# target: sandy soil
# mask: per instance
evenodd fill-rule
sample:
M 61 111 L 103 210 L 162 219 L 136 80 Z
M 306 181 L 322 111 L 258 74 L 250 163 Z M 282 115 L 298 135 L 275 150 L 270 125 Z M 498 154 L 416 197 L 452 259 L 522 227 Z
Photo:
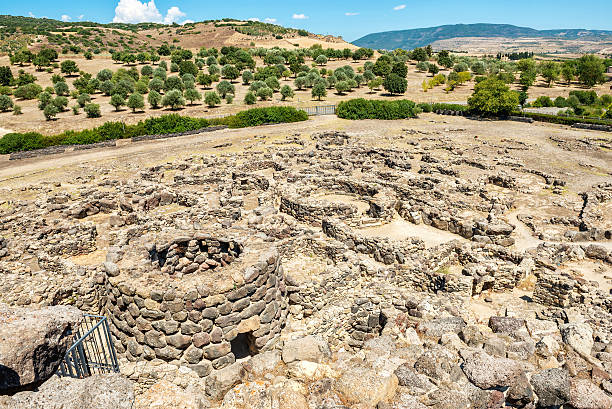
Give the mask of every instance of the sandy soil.
M 404 220 L 398 217 L 391 222 L 383 225 L 363 228 L 357 230 L 366 237 L 385 237 L 394 240 L 403 240 L 410 237 L 416 237 L 423 240 L 426 247 L 433 247 L 453 240 L 468 241 L 460 236 L 446 231 L 442 231 L 431 226 L 423 224 L 417 225 Z

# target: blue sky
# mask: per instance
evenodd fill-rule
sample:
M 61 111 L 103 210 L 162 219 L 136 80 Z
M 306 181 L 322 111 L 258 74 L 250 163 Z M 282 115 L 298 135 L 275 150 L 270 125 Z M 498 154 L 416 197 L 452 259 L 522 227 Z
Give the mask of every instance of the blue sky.
M 419 0 L 335 1 L 331 0 L 273 1 L 264 0 L 248 1 L 159 0 L 152 2 L 133 0 L 100 0 L 92 1 L 56 0 L 30 0 L 21 2 L 3 2 L 1 13 L 6 14 L 54 18 L 73 21 L 82 20 L 101 22 L 122 21 L 131 22 L 144 21 L 173 22 L 196 21 L 229 17 L 243 19 L 254 18 L 271 21 L 281 25 L 306 29 L 315 33 L 341 35 L 350 42 L 368 33 L 460 23 L 505 23 L 541 29 L 570 28 L 603 29 L 612 30 L 612 7 L 609 0 L 586 0 L 582 2 L 562 0 Z

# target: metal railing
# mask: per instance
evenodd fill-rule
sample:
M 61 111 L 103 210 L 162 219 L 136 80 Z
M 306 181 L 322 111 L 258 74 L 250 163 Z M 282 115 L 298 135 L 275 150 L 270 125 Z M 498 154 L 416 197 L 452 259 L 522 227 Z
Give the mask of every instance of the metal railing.
M 327 105 L 325 106 L 319 106 L 300 108 L 303 109 L 309 116 L 316 115 L 334 115 L 336 112 L 336 105 Z
M 67 351 L 64 358 L 59 367 L 57 373 L 60 376 L 65 376 L 77 378 L 82 378 L 90 376 L 96 373 L 104 373 L 119 372 L 119 366 L 108 323 L 106 317 L 86 314 L 79 328 L 74 334 L 75 341 Z

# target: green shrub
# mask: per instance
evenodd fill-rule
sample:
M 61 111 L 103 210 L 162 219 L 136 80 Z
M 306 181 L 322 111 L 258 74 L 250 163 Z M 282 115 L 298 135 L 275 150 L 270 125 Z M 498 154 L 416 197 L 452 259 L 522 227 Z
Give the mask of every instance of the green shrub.
M 420 103 L 416 106 L 423 112 L 428 113 L 432 112 L 432 104 L 426 103 Z
M 13 115 L 20 115 L 22 114 L 22 110 L 21 106 L 17 105 L 14 105 L 13 110 Z
M 435 113 L 437 111 L 444 110 L 457 111 L 464 112 L 468 110 L 468 107 L 464 105 L 455 104 L 441 103 L 435 103 L 433 104 L 432 105 L 432 109 Z
M 80 94 L 77 98 L 77 102 L 80 107 L 83 107 L 90 102 L 91 102 L 91 98 L 89 94 L 83 93 L 84 94 Z
M 244 98 L 244 103 L 248 105 L 252 105 L 256 103 L 256 96 L 252 91 L 248 91 Z
M 567 103 L 566 99 L 564 97 L 558 96 L 560 97 L 555 98 L 554 102 L 554 106 L 560 108 L 564 108 L 568 106 Z
M 43 111 L 43 113 L 45 117 L 48 121 L 54 118 L 59 112 L 59 110 L 55 104 L 51 103 L 46 105 Z
M 89 144 L 109 140 L 129 138 L 142 135 L 177 133 L 206 128 L 213 123 L 226 125 L 235 128 L 260 125 L 266 123 L 274 123 L 304 121 L 308 118 L 305 112 L 288 107 L 265 108 L 251 109 L 232 116 L 211 121 L 203 118 L 196 118 L 180 116 L 176 114 L 166 115 L 154 118 L 149 118 L 134 125 L 129 125 L 119 122 L 108 122 L 96 128 L 79 131 L 67 131 L 60 134 L 45 136 L 38 133 L 10 133 L 0 139 L 0 154 L 37 149 L 55 145 Z M 83 108 L 88 117 L 100 117 L 100 107 L 96 104 L 88 104 Z M 58 110 L 53 104 L 48 104 L 49 110 Z
M 84 110 L 88 118 L 96 118 L 101 117 L 101 113 L 99 104 L 95 104 L 89 103 L 91 104 L 87 104 L 84 106 Z
M 42 86 L 32 83 L 25 85 L 19 87 L 15 90 L 14 95 L 16 98 L 29 100 L 37 98 L 42 91 Z
M 340 118 L 356 120 L 361 119 L 381 119 L 386 120 L 412 118 L 417 117 L 417 108 L 414 102 L 407 100 L 384 101 L 382 100 L 368 100 L 361 98 L 340 102 L 337 109 L 337 114 Z
M 205 92 L 204 102 L 211 108 L 212 108 L 221 103 L 221 99 L 219 95 L 216 91 Z
M 223 118 L 222 122 L 232 128 L 239 128 L 272 123 L 290 123 L 308 120 L 308 115 L 304 111 L 296 109 L 292 107 L 268 107 L 266 108 L 253 108 L 229 117 Z
M 578 123 L 582 123 L 602 125 L 607 125 L 612 126 L 612 121 L 597 119 L 585 118 L 566 116 L 553 115 L 530 112 L 525 112 L 523 113 L 516 113 L 516 115 L 522 115 L 533 119 L 536 121 L 552 123 L 560 124 L 565 125 L 572 125 Z
M 0 154 L 7 154 L 19 151 L 25 151 L 47 147 L 44 137 L 40 133 L 32 132 L 26 133 L 9 133 L 0 138 Z
M 172 89 L 166 93 L 163 97 L 161 102 L 163 106 L 170 106 L 172 110 L 176 110 L 180 107 L 185 105 L 185 99 L 184 99 L 181 91 L 177 89 Z
M 532 106 L 535 107 L 551 107 L 554 105 L 552 100 L 547 96 L 540 96 L 534 102 Z
M 12 100 L 9 96 L 5 95 L 0 95 L 0 112 L 6 112 L 13 108 L 14 104 Z
M 473 94 L 468 99 L 468 104 L 471 111 L 475 113 L 483 115 L 502 116 L 506 116 L 516 109 L 519 103 L 518 93 L 510 90 L 508 86 L 503 82 L 494 78 L 489 78 L 475 85 Z

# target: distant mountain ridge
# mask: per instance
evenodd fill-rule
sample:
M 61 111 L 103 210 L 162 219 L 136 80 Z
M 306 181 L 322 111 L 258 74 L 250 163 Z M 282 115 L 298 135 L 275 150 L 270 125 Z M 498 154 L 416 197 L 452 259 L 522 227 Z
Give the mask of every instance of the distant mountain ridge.
M 353 42 L 355 46 L 377 49 L 394 49 L 398 48 L 411 49 L 428 45 L 437 41 L 465 37 L 493 37 L 516 38 L 524 37 L 537 38 L 553 38 L 567 40 L 573 40 L 577 39 L 598 41 L 612 39 L 612 31 L 604 30 L 569 29 L 541 30 L 525 27 L 520 27 L 508 24 L 498 24 L 479 23 L 475 24 L 463 24 L 445 25 L 434 27 L 391 31 L 369 34 Z

